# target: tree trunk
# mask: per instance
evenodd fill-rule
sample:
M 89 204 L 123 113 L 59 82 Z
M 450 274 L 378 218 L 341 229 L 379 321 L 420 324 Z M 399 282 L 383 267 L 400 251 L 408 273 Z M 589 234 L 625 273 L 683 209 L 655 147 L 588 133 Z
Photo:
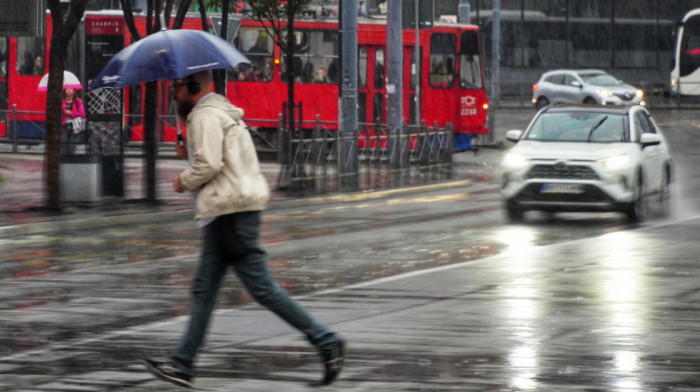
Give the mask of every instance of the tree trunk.
M 158 87 L 158 82 L 145 82 L 145 96 L 144 105 L 145 109 L 144 118 L 144 147 L 146 194 L 146 201 L 150 203 L 157 203 L 157 176 L 156 171 L 157 149 L 156 131 L 157 125 Z
M 88 0 L 71 0 L 69 11 L 65 21 L 59 0 L 49 0 L 47 4 L 51 12 L 53 24 L 49 56 L 49 72 L 50 76 L 47 88 L 46 105 L 46 126 L 45 141 L 46 145 L 44 161 L 44 190 L 47 197 L 47 209 L 56 211 L 60 209 L 60 147 L 61 111 L 63 84 L 63 73 L 65 69 L 65 60 L 68 44 L 76 29 L 85 9 Z

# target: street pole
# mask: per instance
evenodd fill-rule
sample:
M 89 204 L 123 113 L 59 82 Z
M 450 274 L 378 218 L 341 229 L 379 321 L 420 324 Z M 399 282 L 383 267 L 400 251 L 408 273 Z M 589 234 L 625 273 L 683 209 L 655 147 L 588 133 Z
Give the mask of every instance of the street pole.
M 491 67 L 492 71 L 491 80 L 491 109 L 489 116 L 490 124 L 486 142 L 490 144 L 495 141 L 494 128 L 496 113 L 496 108 L 499 102 L 500 86 L 499 82 L 500 76 L 500 14 L 501 4 L 500 0 L 493 0 L 492 25 L 492 46 Z
M 402 89 L 402 67 L 403 59 L 402 36 L 402 0 L 388 0 L 387 15 L 387 81 L 386 85 L 387 99 L 387 125 L 390 138 L 389 144 L 390 162 L 390 168 L 395 169 L 403 167 L 404 161 L 402 151 Z
M 418 128 L 421 123 L 421 89 L 419 76 L 421 73 L 421 54 L 419 36 L 420 27 L 419 8 L 419 1 L 414 0 L 415 22 L 415 40 L 414 59 L 415 69 L 413 70 L 413 75 L 415 86 L 415 124 Z
M 340 178 L 340 186 L 342 191 L 356 191 L 358 186 L 358 165 L 357 142 L 356 138 L 358 129 L 357 91 L 358 81 L 358 59 L 357 55 L 358 51 L 357 26 L 358 5 L 356 0 L 341 0 L 339 11 L 340 29 L 340 48 L 339 113 L 339 146 L 338 163 Z

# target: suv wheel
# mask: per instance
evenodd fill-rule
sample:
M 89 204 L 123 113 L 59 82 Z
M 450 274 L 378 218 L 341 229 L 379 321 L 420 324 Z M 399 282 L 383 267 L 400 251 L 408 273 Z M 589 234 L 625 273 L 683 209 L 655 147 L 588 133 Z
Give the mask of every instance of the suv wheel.
M 524 217 L 524 210 L 516 205 L 516 204 L 511 202 L 507 202 L 505 206 L 507 219 L 511 222 L 521 222 Z
M 661 214 L 664 216 L 670 215 L 670 169 L 667 165 L 663 170 L 662 178 L 661 187 L 659 191 L 659 198 Z
M 644 191 L 642 177 L 642 173 L 639 171 L 637 181 L 634 191 L 634 198 L 632 202 L 626 207 L 625 213 L 628 219 L 633 222 L 641 222 L 644 218 L 646 208 L 644 196 Z
M 537 110 L 540 110 L 545 107 L 549 105 L 550 103 L 548 99 L 546 97 L 542 96 L 537 101 L 535 106 Z
M 583 101 L 583 104 L 587 104 L 592 105 L 598 104 L 597 103 L 595 99 L 590 97 L 586 97 Z

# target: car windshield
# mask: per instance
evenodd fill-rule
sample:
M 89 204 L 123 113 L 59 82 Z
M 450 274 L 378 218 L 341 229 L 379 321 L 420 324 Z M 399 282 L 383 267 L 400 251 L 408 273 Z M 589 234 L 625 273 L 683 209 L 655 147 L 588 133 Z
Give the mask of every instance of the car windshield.
M 628 140 L 627 136 L 626 117 L 620 114 L 602 113 L 570 112 L 568 113 L 544 113 L 539 116 L 526 135 L 524 140 L 556 142 L 578 142 L 601 143 L 611 143 L 624 142 Z
M 596 73 L 594 74 L 579 74 L 583 81 L 587 84 L 598 86 L 616 86 L 624 84 L 619 80 L 608 74 L 602 73 Z

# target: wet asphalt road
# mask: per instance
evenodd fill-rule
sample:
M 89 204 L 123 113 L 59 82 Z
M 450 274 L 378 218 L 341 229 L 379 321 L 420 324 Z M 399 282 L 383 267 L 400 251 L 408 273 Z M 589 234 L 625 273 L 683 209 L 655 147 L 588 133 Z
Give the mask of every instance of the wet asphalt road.
M 683 391 L 700 390 L 700 357 L 696 353 L 698 330 L 698 221 L 695 217 L 693 121 L 668 116 L 668 120 L 678 156 L 678 177 L 686 180 L 675 187 L 676 211 L 670 220 L 656 219 L 636 227 L 615 214 L 566 214 L 552 218 L 533 214 L 525 225 L 505 225 L 500 211 L 491 167 L 500 151 L 483 152 L 479 159 L 464 158 L 473 182 L 468 186 L 381 199 L 270 210 L 265 216 L 264 239 L 273 271 L 283 286 L 297 297 L 318 317 L 350 339 L 351 356 L 338 384 L 321 390 L 425 391 Z M 136 361 L 139 357 L 166 354 L 182 331 L 188 304 L 187 292 L 198 245 L 198 232 L 188 220 L 82 230 L 0 239 L 0 390 L 65 391 L 148 391 L 168 389 L 169 385 L 152 379 Z M 196 386 L 202 390 L 243 391 L 312 390 L 321 369 L 311 348 L 293 331 L 253 304 L 231 275 L 222 296 L 211 336 L 201 360 Z

